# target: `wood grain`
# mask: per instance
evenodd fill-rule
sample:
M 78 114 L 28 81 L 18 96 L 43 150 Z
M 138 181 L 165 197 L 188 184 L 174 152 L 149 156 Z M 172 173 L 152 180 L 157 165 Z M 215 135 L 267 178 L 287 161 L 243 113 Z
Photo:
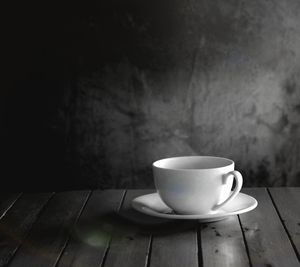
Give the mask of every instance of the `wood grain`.
M 198 266 L 199 261 L 198 254 L 198 249 L 197 234 L 198 224 L 197 220 L 164 220 L 156 218 L 152 220 L 158 220 L 159 222 L 156 227 L 151 228 L 152 241 L 151 248 L 151 253 L 148 260 L 149 266 L 154 267 L 162 266 L 166 267 L 181 266 L 190 266 L 188 267 Z
M 242 190 L 257 199 L 259 204 L 255 210 L 238 216 L 232 216 L 222 221 L 200 225 L 197 221 L 165 220 L 145 215 L 136 211 L 131 208 L 131 200 L 137 196 L 153 192 L 153 190 L 128 190 L 124 196 L 124 190 L 110 190 L 89 192 L 85 191 L 62 192 L 54 195 L 49 193 L 14 195 L 0 195 L 0 210 L 4 210 L 0 225 L 0 266 L 25 266 L 44 267 L 53 266 L 63 267 L 100 266 L 104 267 L 127 266 L 167 267 L 176 266 L 234 266 L 287 266 L 291 267 L 300 265 L 297 255 L 299 251 L 300 216 L 299 212 L 300 200 L 300 188 L 270 188 L 270 195 L 265 188 L 253 188 Z
M 21 193 L 8 193 L 2 192 L 0 195 L 0 219 L 4 216 L 7 211 L 12 207 L 16 200 L 20 197 Z
M 89 192 L 85 191 L 74 191 L 70 192 L 64 192 L 58 193 L 51 198 L 43 212 L 34 225 L 30 233 L 12 260 L 10 266 L 23 266 L 46 267 L 55 265 L 68 239 L 70 231 L 81 210 L 87 199 Z
M 191 228 L 183 229 L 181 224 L 186 223 L 178 221 L 178 230 L 171 233 L 172 232 L 158 234 L 153 236 L 151 257 L 150 266 L 152 267 L 165 266 L 163 267 L 187 266 L 191 267 L 198 266 L 198 256 L 197 233 L 196 226 L 191 226 Z
M 204 266 L 237 267 L 249 267 L 250 265 L 244 241 L 242 232 L 239 221 L 238 216 L 231 216 L 224 220 L 207 224 L 202 225 L 201 230 L 201 242 L 203 265 Z
M 140 266 L 144 266 L 148 258 L 148 254 L 149 250 L 152 224 L 156 225 L 162 221 L 156 220 L 133 210 L 131 207 L 131 200 L 136 197 L 154 191 L 144 190 L 128 190 L 125 197 L 122 207 L 121 207 L 117 221 L 118 226 L 112 238 L 110 246 L 105 263 L 105 266 L 109 267 L 132 266 L 130 267 Z
M 240 217 L 248 248 L 252 266 L 279 266 L 277 267 L 287 266 L 291 267 L 295 266 L 299 267 L 299 263 L 296 255 L 287 235 L 268 193 L 265 188 L 256 188 L 250 189 L 244 189 L 243 192 L 256 198 L 258 202 L 258 207 L 249 213 L 241 214 Z
M 0 266 L 5 266 L 11 259 L 27 234 L 36 220 L 40 212 L 49 199 L 53 193 L 41 193 L 39 194 L 25 194 L 20 197 L 9 211 L 5 215 L 0 222 Z
M 270 188 L 269 190 L 282 220 L 288 231 L 290 237 L 296 249 L 296 252 L 298 256 L 298 259 L 300 259 L 300 201 L 300 188 Z
M 104 258 L 114 226 L 115 215 L 121 203 L 125 191 L 121 190 L 108 190 L 104 191 L 94 191 L 87 203 L 85 208 L 76 225 L 73 234 L 66 247 L 58 263 L 58 267 L 62 267 L 71 266 L 75 267 L 88 266 L 100 266 Z

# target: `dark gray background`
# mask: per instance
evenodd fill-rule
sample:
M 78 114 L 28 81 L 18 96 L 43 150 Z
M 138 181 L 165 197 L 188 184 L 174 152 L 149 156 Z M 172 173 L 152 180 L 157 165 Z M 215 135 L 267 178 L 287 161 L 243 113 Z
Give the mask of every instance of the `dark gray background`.
M 265 186 L 300 185 L 300 89 L 300 2 L 296 0 L 252 0 L 212 1 L 186 0 L 120 1 L 96 1 L 92 3 L 52 6 L 25 3 L 21 6 L 10 6 L 7 11 L 4 52 L 7 84 L 1 92 L 1 153 L 3 190 L 20 188 L 25 190 L 38 189 L 152 187 L 151 163 L 160 158 L 182 155 L 214 155 L 227 157 L 236 161 L 236 168 L 242 172 L 247 186 Z

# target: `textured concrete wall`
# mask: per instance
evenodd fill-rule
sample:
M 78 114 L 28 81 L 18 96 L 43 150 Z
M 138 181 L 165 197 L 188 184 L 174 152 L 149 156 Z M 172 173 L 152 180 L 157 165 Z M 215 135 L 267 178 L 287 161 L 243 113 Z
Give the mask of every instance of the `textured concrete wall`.
M 234 160 L 238 169 L 243 173 L 246 185 L 300 185 L 300 2 L 296 0 L 253 0 L 209 1 L 189 0 L 165 1 L 116 1 L 109 3 L 99 3 L 84 7 L 76 7 L 70 10 L 60 29 L 61 45 L 57 38 L 56 47 L 69 71 L 55 109 L 55 118 L 46 124 L 63 139 L 62 160 L 79 185 L 96 187 L 143 187 L 152 186 L 151 162 L 160 158 L 182 155 L 214 155 L 227 157 Z
M 91 44 L 91 51 L 82 55 L 82 65 L 88 62 L 92 70 L 79 73 L 74 106 L 70 118 L 73 124 L 72 137 L 76 145 L 74 161 L 80 164 L 82 175 L 99 186 L 152 186 L 150 163 L 160 158 L 181 155 L 217 155 L 234 159 L 238 169 L 243 172 L 246 185 L 300 185 L 300 86 L 300 2 L 295 0 L 277 1 L 202 1 L 186 0 L 179 1 L 114 3 L 110 6 L 98 7 L 80 22 L 81 31 L 88 35 L 86 48 Z M 72 87 L 70 91 L 74 98 L 74 91 Z M 100 43 L 100 51 L 96 50 Z

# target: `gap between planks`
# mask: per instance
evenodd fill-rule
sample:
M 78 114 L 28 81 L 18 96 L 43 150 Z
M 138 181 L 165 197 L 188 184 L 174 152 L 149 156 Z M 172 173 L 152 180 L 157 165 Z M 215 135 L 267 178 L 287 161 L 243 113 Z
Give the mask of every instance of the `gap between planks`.
M 153 240 L 153 236 L 151 233 L 150 237 L 149 244 L 146 256 L 145 265 L 145 267 L 149 267 L 151 262 L 151 258 L 152 246 Z
M 253 266 L 250 255 L 248 244 L 246 240 L 244 229 L 243 229 L 240 217 L 241 216 L 237 215 L 240 227 L 242 233 L 243 239 L 245 246 L 246 252 L 249 262 L 250 267 L 254 267 Z
M 22 193 L 19 193 L 15 198 L 2 213 L 0 217 L 0 220 L 4 217 L 9 210 L 13 207 L 16 202 L 22 195 Z
M 198 262 L 198 266 L 201 267 L 203 266 L 203 255 L 202 251 L 201 236 L 201 232 L 202 226 L 200 222 L 197 226 L 197 250 Z

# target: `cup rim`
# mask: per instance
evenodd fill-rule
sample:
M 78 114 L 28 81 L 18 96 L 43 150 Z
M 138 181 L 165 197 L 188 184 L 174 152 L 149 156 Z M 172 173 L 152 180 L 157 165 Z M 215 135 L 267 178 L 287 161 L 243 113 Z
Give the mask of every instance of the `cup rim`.
M 156 161 L 152 163 L 152 166 L 159 169 L 169 170 L 182 171 L 195 171 L 210 170 L 224 168 L 234 165 L 234 161 L 230 159 L 224 157 L 212 156 L 179 156 L 177 157 L 170 157 L 161 159 Z M 158 165 L 163 161 L 175 159 L 185 159 L 187 158 L 202 158 L 217 159 L 221 160 L 220 159 L 228 162 L 228 164 L 218 167 L 199 168 L 177 168 L 163 167 Z

